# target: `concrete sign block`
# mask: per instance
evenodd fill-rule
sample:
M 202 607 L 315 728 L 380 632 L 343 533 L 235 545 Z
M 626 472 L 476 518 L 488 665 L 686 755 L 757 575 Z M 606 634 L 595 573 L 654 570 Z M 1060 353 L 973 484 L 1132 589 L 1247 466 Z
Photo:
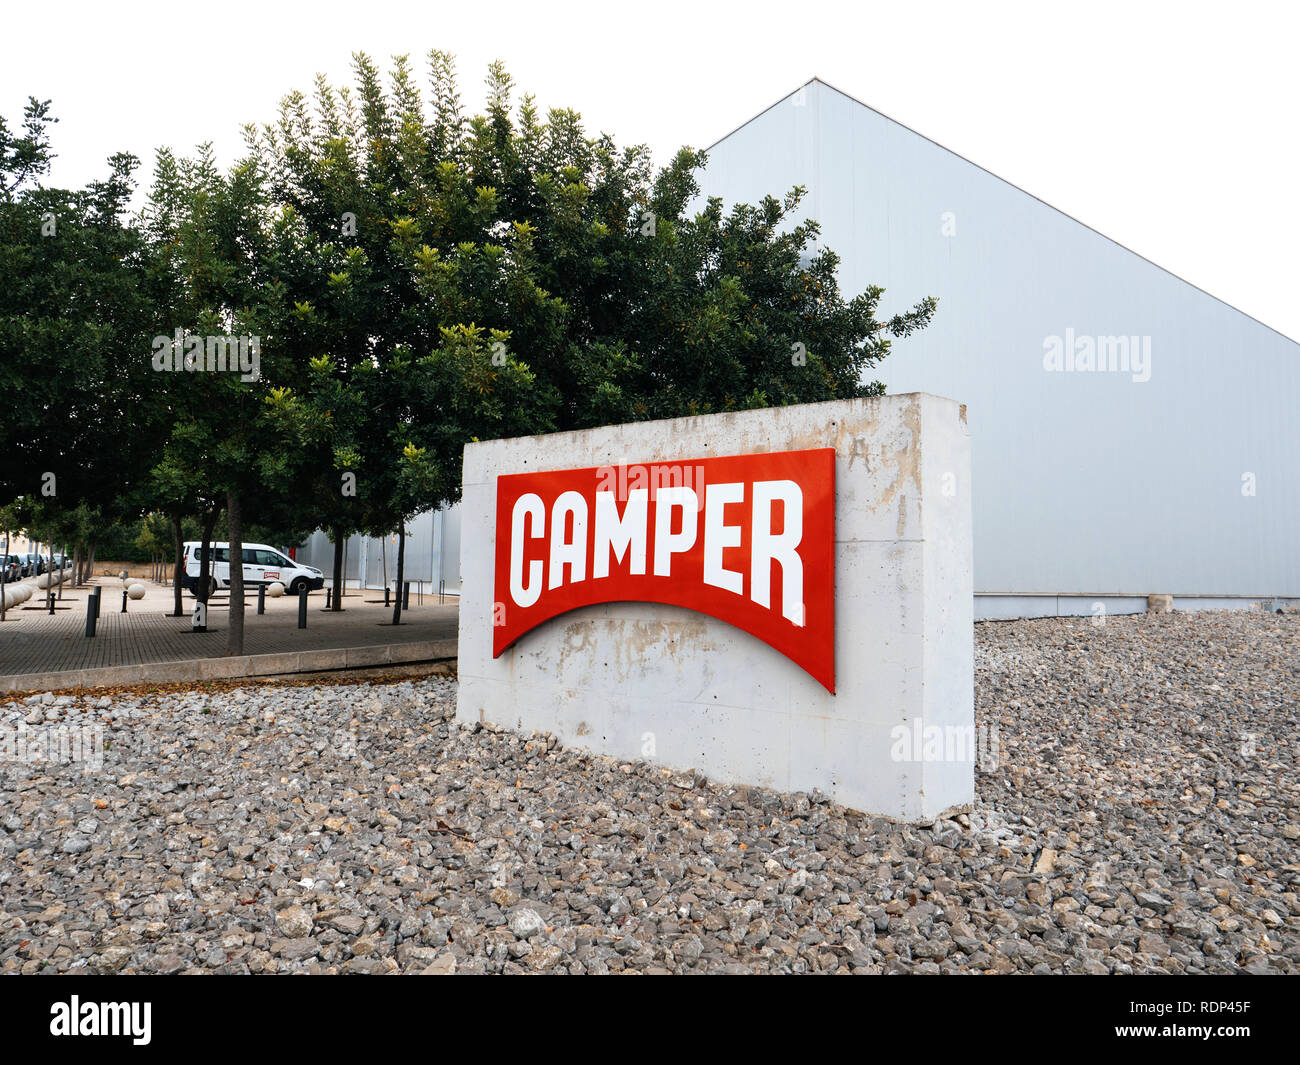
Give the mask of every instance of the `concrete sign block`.
M 554 733 L 562 742 L 616 757 L 699 771 L 715 781 L 823 792 L 852 809 L 908 820 L 926 820 L 974 798 L 973 617 L 969 441 L 964 406 L 938 396 L 911 394 L 605 427 L 579 432 L 469 444 L 465 450 L 457 718 Z M 799 453 L 819 453 L 833 493 L 833 540 Z M 833 591 L 833 626 L 809 624 L 827 590 Z M 807 617 L 783 593 L 800 587 Z M 625 596 L 657 601 L 608 601 Z

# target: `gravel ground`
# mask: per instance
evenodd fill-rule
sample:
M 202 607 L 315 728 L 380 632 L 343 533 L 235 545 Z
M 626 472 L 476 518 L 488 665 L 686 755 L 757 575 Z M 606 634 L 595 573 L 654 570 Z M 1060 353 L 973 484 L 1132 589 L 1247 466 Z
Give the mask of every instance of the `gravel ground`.
M 1300 970 L 1296 740 L 1300 686 L 1300 618 L 1237 612 L 977 625 L 977 720 L 988 729 L 974 809 L 928 826 L 905 827 L 859 815 L 809 795 L 717 786 L 651 765 L 629 765 L 558 748 L 553 739 L 454 723 L 455 681 L 438 677 L 384 684 L 254 687 L 78 699 L 48 696 L 0 705 L 4 735 L 100 725 L 103 765 L 4 760 L 0 775 L 0 972 L 718 972 L 1294 972 Z

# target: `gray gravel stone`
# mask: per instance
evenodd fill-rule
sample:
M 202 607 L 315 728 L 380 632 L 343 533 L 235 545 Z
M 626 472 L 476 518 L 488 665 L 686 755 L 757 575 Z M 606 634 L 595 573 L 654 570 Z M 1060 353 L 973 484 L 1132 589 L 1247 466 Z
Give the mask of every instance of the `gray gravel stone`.
M 983 728 L 975 805 L 919 827 L 845 811 L 822 796 L 714 785 L 688 768 L 617 762 L 495 725 L 456 725 L 454 681 L 437 677 L 396 683 L 260 685 L 142 695 L 124 693 L 59 704 L 52 695 L 0 703 L 7 728 L 46 710 L 104 730 L 103 766 L 39 762 L 0 762 L 0 972 L 382 973 L 845 972 L 1131 973 L 1300 972 L 1300 783 L 1292 751 L 1300 719 L 1300 638 L 1295 614 L 1220 612 L 976 625 L 976 723 Z
M 508 923 L 511 932 L 519 939 L 528 939 L 545 931 L 546 923 L 534 909 L 522 908 L 515 911 L 511 916 Z

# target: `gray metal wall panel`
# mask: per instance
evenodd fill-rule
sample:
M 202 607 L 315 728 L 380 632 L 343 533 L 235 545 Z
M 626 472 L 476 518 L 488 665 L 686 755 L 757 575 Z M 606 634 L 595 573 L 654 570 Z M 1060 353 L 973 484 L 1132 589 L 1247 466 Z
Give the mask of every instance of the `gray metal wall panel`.
M 379 590 L 395 580 L 396 553 L 387 551 L 387 543 L 385 538 L 366 538 L 365 539 L 365 587 Z
M 976 592 L 1022 594 L 1300 595 L 1300 346 L 1030 196 L 824 84 L 814 82 L 761 115 L 711 148 L 703 194 L 750 202 L 801 183 L 810 189 L 802 214 L 822 221 L 822 241 L 841 255 L 841 289 L 853 295 L 873 283 L 886 286 L 882 315 L 903 311 L 925 295 L 940 297 L 939 312 L 928 330 L 899 342 L 875 374 L 892 392 L 927 391 L 966 402 L 972 433 Z M 1143 384 L 1112 372 L 1051 373 L 1043 369 L 1045 337 L 1077 335 L 1151 337 L 1151 378 Z M 1242 496 L 1244 473 L 1256 475 L 1257 495 Z M 942 235 L 945 211 L 954 215 L 956 235 Z
M 461 588 L 460 558 L 461 552 L 461 508 L 459 503 L 441 512 L 440 539 L 440 569 L 434 575 L 435 589 L 439 580 L 445 581 L 445 590 L 449 592 L 459 592 Z
M 405 577 L 411 581 L 424 580 L 426 592 L 438 590 L 440 580 L 445 582 L 446 592 L 460 592 L 460 507 L 456 505 L 445 510 L 424 512 L 411 519 L 407 526 Z M 397 553 L 396 536 L 392 534 L 386 537 L 354 536 L 348 539 L 345 558 L 345 583 L 361 585 L 371 589 L 380 589 L 396 580 Z M 297 558 L 305 564 L 321 569 L 329 583 L 333 569 L 333 545 L 325 531 L 316 531 L 297 551 Z

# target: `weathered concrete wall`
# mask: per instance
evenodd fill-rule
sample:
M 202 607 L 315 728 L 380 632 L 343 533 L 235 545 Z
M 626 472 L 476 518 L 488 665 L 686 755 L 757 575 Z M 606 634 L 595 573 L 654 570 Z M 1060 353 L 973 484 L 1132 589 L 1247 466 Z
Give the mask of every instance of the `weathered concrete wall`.
M 944 398 L 913 394 L 609 427 L 582 432 L 470 444 L 465 450 L 459 658 L 459 717 L 554 733 L 565 743 L 624 758 L 699 770 L 714 780 L 805 791 L 817 788 L 853 809 L 906 819 L 924 819 L 973 800 L 973 643 L 969 444 L 964 407 Z M 581 609 L 556 618 L 524 636 L 498 659 L 492 658 L 496 477 L 503 474 L 830 447 L 836 449 L 836 695 L 759 639 L 707 616 L 656 604 L 619 603 Z M 899 743 L 900 729 L 910 737 L 919 724 L 949 739 L 937 758 L 916 760 L 911 742 Z

